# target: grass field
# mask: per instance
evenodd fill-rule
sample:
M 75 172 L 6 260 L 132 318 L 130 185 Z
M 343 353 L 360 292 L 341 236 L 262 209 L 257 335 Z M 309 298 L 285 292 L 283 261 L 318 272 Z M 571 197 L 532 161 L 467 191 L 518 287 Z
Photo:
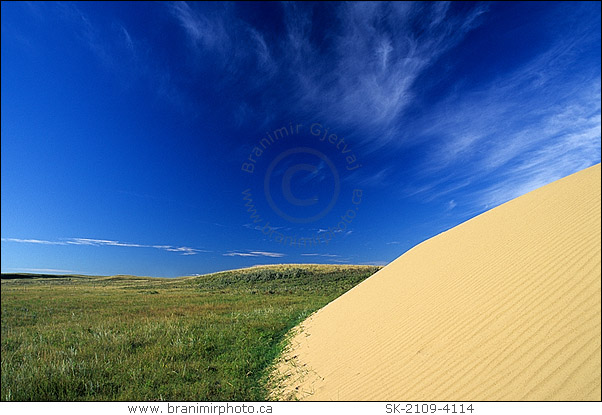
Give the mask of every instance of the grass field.
M 103 277 L 73 276 L 42 276 L 3 274 L 1 288 L 1 397 L 4 401 L 111 400 L 230 401 L 268 399 L 266 374 L 283 346 L 286 332 L 309 315 L 377 271 L 379 267 L 324 265 L 280 265 L 249 268 L 195 277 L 166 279 L 125 276 Z

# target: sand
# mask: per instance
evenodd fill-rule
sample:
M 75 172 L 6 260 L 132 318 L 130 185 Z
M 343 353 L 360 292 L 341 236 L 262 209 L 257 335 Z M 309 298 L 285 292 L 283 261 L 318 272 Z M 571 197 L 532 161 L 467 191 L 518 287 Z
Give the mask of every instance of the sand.
M 281 387 L 274 391 L 277 397 L 310 400 L 601 400 L 601 170 L 598 164 L 517 198 L 457 226 L 418 245 L 360 284 L 311 316 L 298 327 L 277 369 Z

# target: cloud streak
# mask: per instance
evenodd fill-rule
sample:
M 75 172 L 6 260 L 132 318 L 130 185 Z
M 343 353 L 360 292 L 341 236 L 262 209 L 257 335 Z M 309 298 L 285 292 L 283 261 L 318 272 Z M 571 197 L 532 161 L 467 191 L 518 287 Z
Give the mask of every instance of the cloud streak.
M 10 270 L 18 272 L 44 273 L 59 273 L 64 274 L 68 273 L 71 274 L 76 273 L 76 271 L 70 270 L 59 269 L 43 268 L 9 268 Z
M 486 10 L 479 6 L 461 14 L 449 14 L 449 3 L 430 5 L 422 3 L 407 3 L 348 2 L 341 5 L 336 12 L 337 31 L 330 38 L 326 55 L 311 40 L 311 25 L 305 16 L 292 5 L 288 4 L 288 37 L 292 53 L 284 58 L 295 63 L 293 77 L 301 106 L 305 108 L 320 108 L 314 116 L 358 132 L 353 136 L 361 136 L 370 133 L 370 140 L 359 144 L 370 144 L 367 150 L 374 150 L 394 140 L 400 117 L 414 101 L 416 93 L 414 85 L 418 77 L 444 53 L 457 44 L 476 25 L 477 17 Z
M 431 4 L 406 2 L 400 3 L 350 2 L 327 8 L 323 5 L 280 4 L 283 31 L 276 36 L 244 19 L 233 5 L 206 6 L 175 1 L 164 6 L 184 34 L 191 52 L 192 60 L 183 64 L 192 73 L 203 73 L 203 64 L 220 67 L 220 84 L 234 83 L 240 90 L 239 99 L 231 110 L 238 126 L 244 128 L 246 120 L 256 124 L 266 124 L 282 115 L 324 120 L 331 127 L 341 127 L 364 154 L 378 150 L 384 146 L 405 148 L 418 143 L 432 150 L 416 169 L 420 171 L 403 190 L 403 196 L 418 196 L 430 202 L 448 194 L 458 203 L 476 210 L 491 207 L 599 161 L 600 144 L 599 72 L 571 79 L 571 64 L 576 61 L 582 44 L 591 37 L 592 29 L 587 24 L 553 40 L 548 48 L 514 71 L 503 75 L 479 88 L 446 96 L 425 114 L 408 116 L 423 92 L 417 80 L 435 66 L 444 54 L 460 44 L 482 21 L 489 7 L 481 4 L 472 7 L 454 8 L 448 1 Z M 149 54 L 142 53 L 139 44 L 123 24 L 116 24 L 113 31 L 102 30 L 76 6 L 60 4 L 58 8 L 65 19 L 71 22 L 80 39 L 110 68 L 128 62 L 134 73 L 142 73 L 169 97 L 185 96 L 182 88 L 167 81 L 178 68 L 158 66 Z M 397 166 L 383 165 L 376 172 L 366 168 L 349 178 L 365 188 L 398 182 L 393 176 Z M 321 32 L 316 15 L 325 13 L 333 21 L 327 33 Z M 258 70 L 257 76 L 249 77 L 248 65 Z M 260 91 L 261 102 L 251 102 Z M 273 88 L 274 78 L 279 80 L 279 88 Z
M 248 251 L 244 252 L 238 251 L 231 251 L 221 255 L 225 256 L 236 257 L 236 256 L 241 257 L 263 257 L 278 258 L 286 256 L 282 253 L 259 251 Z
M 238 93 L 242 101 L 232 111 L 240 124 L 246 118 L 255 125 L 261 117 L 264 124 L 282 115 L 323 120 L 333 127 L 342 127 L 358 140 L 369 132 L 370 140 L 362 139 L 359 145 L 369 152 L 393 141 L 400 117 L 413 102 L 416 93 L 413 89 L 416 79 L 444 53 L 459 43 L 469 31 L 477 25 L 478 17 L 487 9 L 480 5 L 451 13 L 449 3 L 444 2 L 433 4 L 405 2 L 401 3 L 358 2 L 341 3 L 332 8 L 322 5 L 302 5 L 291 2 L 281 4 L 283 32 L 276 36 L 266 33 L 242 19 L 233 7 L 225 6 L 208 10 L 200 6 L 180 2 L 168 4 L 168 9 L 186 36 L 198 61 L 223 67 L 219 82 L 225 79 L 242 87 Z M 327 34 L 315 36 L 322 31 L 315 15 L 332 13 L 332 23 Z M 248 103 L 257 92 L 262 91 L 260 107 Z M 259 70 L 257 76 L 249 77 L 246 69 L 250 65 Z M 278 91 L 273 86 L 274 75 L 280 79 Z
M 198 253 L 206 253 L 211 251 L 183 246 L 159 245 L 151 245 L 132 243 L 123 242 L 112 240 L 85 238 L 68 238 L 58 241 L 54 241 L 35 239 L 3 238 L 1 238 L 2 242 L 8 242 L 34 244 L 49 245 L 68 245 L 93 246 L 98 247 L 105 246 L 139 248 L 152 248 L 166 251 L 179 253 L 182 255 L 194 255 Z
M 493 77 L 477 87 L 458 84 L 423 113 L 413 114 L 425 88 L 416 82 L 435 67 L 444 55 L 462 42 L 487 16 L 488 6 L 480 4 L 473 7 L 457 8 L 446 2 L 431 4 L 406 2 L 400 3 L 350 2 L 327 9 L 322 5 L 302 6 L 296 3 L 282 3 L 283 33 L 274 39 L 235 15 L 233 8 L 225 7 L 211 14 L 184 3 L 169 5 L 172 14 L 200 56 L 222 50 L 232 51 L 210 61 L 222 65 L 229 80 L 244 79 L 241 103 L 234 109 L 238 126 L 248 119 L 265 124 L 284 112 L 297 117 L 319 119 L 356 141 L 365 156 L 384 147 L 403 150 L 419 144 L 422 154 L 413 177 L 406 178 L 402 196 L 417 196 L 429 202 L 448 196 L 443 205 L 450 210 L 458 204 L 482 211 L 599 161 L 600 145 L 600 92 L 599 72 L 574 76 L 573 65 L 593 29 L 584 21 L 582 29 L 572 29 L 551 39 L 547 50 L 539 50 L 517 68 Z M 399 167 L 391 162 L 372 171 L 368 168 L 350 178 L 363 187 L 376 187 L 399 182 L 394 176 Z M 332 22 L 327 36 L 315 35 L 320 32 L 317 10 L 328 15 Z M 264 71 L 261 76 L 250 77 L 239 69 L 251 61 Z M 261 104 L 249 104 L 245 99 L 258 91 L 262 91 Z M 270 87 L 275 73 L 282 82 L 278 93 Z
M 577 72 L 573 64 L 578 58 L 578 51 L 588 39 L 588 26 L 584 24 L 582 31 L 558 37 L 549 47 L 512 71 L 492 80 L 486 85 L 449 96 L 438 104 L 426 115 L 412 124 L 408 135 L 413 134 L 416 140 L 430 148 L 422 157 L 412 176 L 411 185 L 402 189 L 405 195 L 432 201 L 452 196 L 454 205 L 466 206 L 475 213 L 493 207 L 600 161 L 600 70 Z

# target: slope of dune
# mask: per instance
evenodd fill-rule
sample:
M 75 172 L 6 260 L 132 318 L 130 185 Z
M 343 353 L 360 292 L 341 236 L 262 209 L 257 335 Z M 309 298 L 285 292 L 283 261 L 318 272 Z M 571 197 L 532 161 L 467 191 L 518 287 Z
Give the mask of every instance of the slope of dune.
M 601 400 L 601 170 L 598 164 L 508 202 L 418 245 L 360 284 L 310 317 L 298 327 L 277 369 L 281 386 L 275 393 L 281 398 L 318 400 Z

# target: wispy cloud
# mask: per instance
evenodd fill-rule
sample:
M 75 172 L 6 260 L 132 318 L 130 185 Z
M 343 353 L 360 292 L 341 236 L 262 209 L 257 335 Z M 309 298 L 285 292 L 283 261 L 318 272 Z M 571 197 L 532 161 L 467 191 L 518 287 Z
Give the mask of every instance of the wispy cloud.
M 421 200 L 430 201 L 446 196 L 454 199 L 445 206 L 451 210 L 458 204 L 477 210 L 491 207 L 599 161 L 600 145 L 600 89 L 599 72 L 574 76 L 572 65 L 584 41 L 591 38 L 591 28 L 586 26 L 553 39 L 548 49 L 538 53 L 511 72 L 504 72 L 475 88 L 459 85 L 418 117 L 408 112 L 419 99 L 422 91 L 416 81 L 435 65 L 444 54 L 461 43 L 469 32 L 479 25 L 488 10 L 485 4 L 454 10 L 447 1 L 433 4 L 405 2 L 401 3 L 348 2 L 329 9 L 334 24 L 327 37 L 317 37 L 315 9 L 322 5 L 301 5 L 291 2 L 282 4 L 284 35 L 274 40 L 239 18 L 230 6 L 207 13 L 195 5 L 180 3 L 169 5 L 171 12 L 200 55 L 226 49 L 231 52 L 210 61 L 225 67 L 224 76 L 230 79 L 245 76 L 241 98 L 262 90 L 262 99 L 253 112 L 244 101 L 233 110 L 240 126 L 248 118 L 258 123 L 258 111 L 270 119 L 284 109 L 295 116 L 319 119 L 348 131 L 365 155 L 384 146 L 403 147 L 421 144 L 424 159 L 415 166 L 417 174 L 404 180 L 403 196 L 420 195 Z M 398 181 L 394 173 L 401 169 L 393 163 L 364 169 L 347 178 L 364 187 L 388 186 Z M 269 72 L 251 79 L 239 69 L 250 61 Z M 274 70 L 283 81 L 279 92 L 289 98 L 283 101 L 270 86 Z
M 197 248 L 183 247 L 175 247 L 167 245 L 154 245 L 153 248 L 160 249 L 171 252 L 176 252 L 181 254 L 182 255 L 193 255 L 197 253 L 204 252 L 211 252 L 211 251 L 196 249 Z
M 178 253 L 185 256 L 201 253 L 208 253 L 213 251 L 206 250 L 184 246 L 160 245 L 152 245 L 124 242 L 113 240 L 86 238 L 68 238 L 57 241 L 35 239 L 1 238 L 2 242 L 8 242 L 32 244 L 51 245 L 61 245 L 65 246 L 72 245 L 77 245 L 101 247 L 105 246 L 118 247 L 141 248 L 149 248 Z M 223 256 L 256 257 L 263 257 L 278 258 L 286 256 L 286 254 L 275 252 L 252 250 L 246 251 L 230 251 L 222 254 Z
M 266 82 L 275 71 L 277 66 L 270 46 L 261 32 L 236 16 L 235 8 L 228 4 L 214 4 L 209 12 L 204 5 L 195 4 L 191 6 L 185 2 L 173 2 L 166 5 L 171 14 L 178 22 L 186 35 L 193 52 L 192 60 L 200 67 L 210 61 L 212 66 L 219 66 L 222 70 L 222 79 L 218 82 L 225 82 L 247 73 L 240 68 L 252 65 L 261 74 L 259 78 Z M 243 101 L 236 109 L 240 112 L 236 117 L 244 117 L 245 108 L 249 109 Z M 206 58 L 211 55 L 211 59 Z
M 148 247 L 145 245 L 136 244 L 130 243 L 126 243 L 117 241 L 96 239 L 84 238 L 71 238 L 66 241 L 67 244 L 76 245 L 104 246 L 109 246 L 132 247 Z
M 403 189 L 404 195 L 419 195 L 422 200 L 428 201 L 452 195 L 455 199 L 447 205 L 449 209 L 459 203 L 476 211 L 490 208 L 600 161 L 600 72 L 576 73 L 572 64 L 577 58 L 576 52 L 582 43 L 587 41 L 587 26 L 580 32 L 560 38 L 547 49 L 511 72 L 477 89 L 450 96 L 435 106 L 430 113 L 414 124 L 411 132 L 429 142 L 430 150 L 412 178 L 412 187 Z
M 223 256 L 229 256 L 233 257 L 237 256 L 242 257 L 254 257 L 259 256 L 248 252 L 227 252 L 229 253 L 224 253 Z
M 245 228 L 249 229 L 262 231 L 263 227 L 261 226 L 250 223 L 246 223 L 246 224 L 241 225 Z M 275 230 L 284 229 L 284 227 L 280 226 L 271 226 L 270 224 L 270 229 Z
M 340 263 L 343 264 L 350 263 L 351 261 L 351 259 L 349 258 L 341 258 L 339 259 L 331 259 L 330 262 Z
M 463 13 L 449 13 L 449 3 L 431 5 L 422 3 L 409 3 L 348 2 L 340 4 L 335 10 L 333 33 L 318 44 L 314 38 L 313 9 L 293 3 L 284 3 L 285 21 L 287 35 L 278 49 L 286 52 L 278 57 L 283 64 L 280 68 L 292 68 L 289 76 L 294 86 L 292 93 L 296 95 L 296 111 L 345 128 L 356 138 L 361 140 L 364 150 L 371 151 L 394 140 L 400 116 L 415 99 L 413 87 L 417 78 L 445 52 L 457 44 L 476 24 L 476 18 L 486 10 L 481 5 Z M 370 131 L 370 141 L 360 138 Z
M 45 268 L 8 268 L 9 270 L 17 272 L 21 272 L 42 273 L 76 273 L 76 271 L 70 270 L 59 269 Z
M 179 1 L 167 4 L 170 10 L 182 26 L 194 45 L 206 49 L 225 51 L 229 43 L 227 32 L 224 26 L 224 20 L 221 18 L 209 18 L 202 13 L 194 10 L 185 1 Z
M 394 167 L 389 165 L 381 168 L 378 170 L 370 169 L 372 170 L 362 169 L 356 170 L 344 178 L 345 182 L 353 183 L 354 185 L 363 189 L 368 188 L 385 188 L 390 185 L 389 180 L 394 169 Z
M 68 245 L 101 246 L 126 247 L 143 248 L 152 248 L 166 251 L 179 253 L 182 255 L 194 255 L 198 253 L 211 252 L 211 251 L 194 248 L 183 246 L 159 245 L 151 245 L 132 243 L 101 239 L 85 238 L 67 238 L 57 241 L 34 239 L 2 238 L 2 242 L 11 242 L 32 244 L 53 245 Z
M 48 7 L 56 8 L 59 18 L 68 23 L 72 29 L 76 38 L 90 50 L 103 65 L 113 70 L 120 70 L 119 67 L 130 66 L 134 63 L 135 53 L 135 44 L 127 29 L 122 24 L 116 24 L 107 28 L 100 25 L 95 24 L 92 18 L 75 4 L 66 2 L 60 2 Z
M 238 122 L 248 116 L 256 125 L 260 117 L 271 119 L 277 114 L 291 113 L 298 117 L 320 119 L 334 126 L 343 127 L 359 139 L 369 131 L 371 139 L 362 141 L 368 151 L 393 141 L 400 116 L 414 100 L 415 94 L 412 89 L 417 78 L 444 53 L 460 42 L 469 31 L 477 25 L 477 19 L 485 10 L 484 6 L 467 7 L 465 11 L 449 12 L 449 4 L 445 2 L 432 4 L 407 2 L 398 3 L 362 2 L 341 3 L 331 8 L 333 22 L 327 36 L 316 37 L 315 9 L 327 6 L 288 2 L 282 3 L 284 33 L 279 37 L 270 36 L 241 18 L 233 6 L 213 7 L 209 12 L 201 5 L 178 2 L 167 5 L 171 14 L 179 24 L 199 59 L 211 54 L 211 64 L 224 68 L 223 78 L 234 79 L 245 78 L 239 93 L 243 103 L 232 109 Z M 252 112 L 244 101 L 247 96 L 255 94 L 262 89 L 261 107 Z M 251 78 L 241 69 L 251 65 L 259 70 L 260 75 Z M 273 87 L 272 78 L 276 74 L 281 81 L 277 92 Z
M 274 257 L 282 257 L 286 255 L 282 253 L 267 252 L 263 251 L 252 251 L 251 253 L 259 256 Z
M 83 46 L 87 47 L 93 57 L 108 71 L 113 75 L 113 80 L 125 90 L 137 84 L 145 85 L 162 99 L 184 112 L 189 113 L 192 105 L 188 100 L 185 93 L 173 82 L 173 69 L 164 62 L 158 59 L 147 39 L 139 38 L 119 19 L 115 19 L 109 22 L 99 20 L 96 15 L 85 11 L 86 7 L 72 2 L 57 2 L 30 6 L 32 13 L 40 15 L 40 19 L 49 19 L 56 18 L 72 30 L 73 35 Z
M 229 251 L 231 252 L 224 253 L 223 256 L 230 256 L 235 257 L 233 256 L 246 257 L 265 257 L 278 258 L 286 256 L 282 253 L 259 251 L 248 251 L 244 252 L 236 251 Z
M 67 242 L 55 241 L 51 241 L 35 239 L 29 239 L 7 238 L 1 238 L 2 243 L 3 242 L 9 242 L 26 243 L 33 244 L 54 245 L 65 245 L 69 244 Z
M 120 27 L 126 47 L 133 53 L 135 52 L 135 48 L 134 43 L 129 33 L 126 28 L 122 25 L 120 25 Z

